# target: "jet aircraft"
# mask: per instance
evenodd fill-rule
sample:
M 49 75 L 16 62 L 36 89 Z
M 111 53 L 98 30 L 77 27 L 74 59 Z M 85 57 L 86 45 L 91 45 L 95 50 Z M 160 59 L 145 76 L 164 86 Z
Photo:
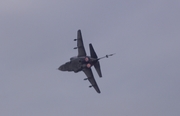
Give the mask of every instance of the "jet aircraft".
M 71 56 L 70 61 L 69 61 L 62 65 L 58 68 L 61 71 L 74 71 L 76 73 L 82 71 L 84 72 L 87 77 L 87 78 L 83 79 L 86 80 L 90 80 L 88 81 L 92 84 L 88 87 L 94 87 L 94 89 L 98 92 L 96 93 L 101 93 L 99 88 L 96 82 L 92 72 L 91 67 L 94 66 L 94 67 L 97 72 L 99 76 L 99 77 L 103 77 L 102 76 L 99 60 L 103 58 L 109 58 L 107 57 L 111 56 L 115 54 L 110 54 L 100 58 L 99 59 L 91 43 L 89 45 L 90 52 L 90 56 L 87 56 L 84 46 L 82 37 L 81 30 L 78 30 L 77 33 L 77 39 L 74 39 L 74 41 L 77 41 L 77 47 L 76 47 L 73 49 L 78 49 L 78 55 L 74 57 L 72 57 Z

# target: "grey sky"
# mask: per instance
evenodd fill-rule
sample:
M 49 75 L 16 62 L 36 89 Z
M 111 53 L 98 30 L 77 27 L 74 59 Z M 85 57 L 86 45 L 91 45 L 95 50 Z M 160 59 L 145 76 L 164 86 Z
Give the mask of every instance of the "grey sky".
M 168 1 L 170 0 L 127 0 L 101 1 L 93 0 L 89 1 L 77 0 L 56 0 L 52 1 L 36 0 L 27 1 L 15 0 L 0 0 L 0 84 L 0 116 L 69 116 L 75 115 L 80 116 L 90 116 L 94 115 L 109 116 L 179 116 L 180 112 L 180 60 L 180 14 L 180 1 L 176 0 Z M 102 70 L 103 78 L 100 79 L 93 68 L 95 78 L 101 90 L 102 94 L 97 94 L 94 89 L 87 88 L 91 84 L 87 81 L 84 81 L 85 75 L 81 72 L 77 74 L 57 71 L 57 68 L 71 57 L 77 55 L 77 50 L 72 50 L 77 44 L 72 40 L 77 37 L 77 29 L 81 29 L 87 54 L 89 54 L 88 44 L 92 43 L 99 57 L 111 53 L 116 53 L 116 55 L 108 59 L 100 61 Z

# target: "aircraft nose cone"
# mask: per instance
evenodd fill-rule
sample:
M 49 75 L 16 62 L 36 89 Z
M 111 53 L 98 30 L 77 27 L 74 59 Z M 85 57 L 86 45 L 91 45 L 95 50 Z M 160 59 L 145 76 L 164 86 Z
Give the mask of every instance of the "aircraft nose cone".
M 60 70 L 62 71 L 62 66 L 61 66 L 57 69 Z

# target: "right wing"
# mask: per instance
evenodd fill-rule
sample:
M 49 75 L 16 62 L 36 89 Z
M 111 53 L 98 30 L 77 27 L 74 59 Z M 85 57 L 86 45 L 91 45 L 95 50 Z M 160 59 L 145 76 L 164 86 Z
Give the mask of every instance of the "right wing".
M 98 93 L 101 93 L 99 88 L 96 82 L 92 72 L 91 68 L 87 68 L 82 71 L 86 74 L 87 78 L 91 84 Z
M 86 56 L 86 52 L 84 46 L 82 37 L 81 30 L 78 30 L 77 35 L 77 43 L 78 53 L 78 57 L 85 56 Z

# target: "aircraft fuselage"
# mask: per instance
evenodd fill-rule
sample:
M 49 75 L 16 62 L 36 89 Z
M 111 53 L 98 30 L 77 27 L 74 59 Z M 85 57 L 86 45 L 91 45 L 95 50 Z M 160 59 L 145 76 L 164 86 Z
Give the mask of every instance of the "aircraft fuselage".
M 67 62 L 59 67 L 58 69 L 62 71 L 74 71 L 76 73 L 83 70 L 83 69 L 87 68 L 91 68 L 97 61 L 97 59 L 89 57 L 90 56 L 86 56 L 84 57 L 71 57 L 69 62 Z

